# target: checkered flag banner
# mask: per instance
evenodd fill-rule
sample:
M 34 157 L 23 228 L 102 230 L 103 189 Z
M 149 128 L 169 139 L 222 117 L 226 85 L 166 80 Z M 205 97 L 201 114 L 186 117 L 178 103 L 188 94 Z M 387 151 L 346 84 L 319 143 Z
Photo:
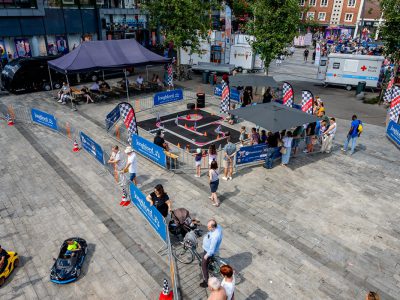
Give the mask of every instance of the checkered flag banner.
M 173 85 L 173 70 L 172 63 L 171 63 L 167 65 L 167 85 L 168 87 L 172 87 Z
M 309 114 L 313 114 L 313 109 L 314 97 L 311 91 L 307 90 L 303 90 L 302 93 L 302 98 L 301 107 L 302 111 L 307 113 Z
M 390 79 L 386 88 L 386 90 L 383 98 L 385 102 L 390 102 L 391 100 L 391 96 L 392 88 L 394 84 L 395 76 L 394 78 L 394 74 L 392 71 Z
M 289 107 L 291 107 L 293 106 L 293 102 L 294 96 L 293 89 L 290 83 L 284 82 L 283 85 L 283 95 L 282 102 L 283 100 L 283 105 L 285 105 Z
M 391 100 L 390 104 L 389 115 L 390 119 L 396 122 L 398 121 L 400 113 L 400 87 L 396 86 L 392 86 Z
M 220 113 L 228 113 L 228 111 L 230 107 L 230 93 L 229 86 L 223 79 L 222 81 L 222 90 L 220 106 Z
M 128 103 L 124 102 L 119 104 L 120 113 L 123 121 L 125 125 L 128 130 L 128 141 L 131 142 L 131 135 L 134 134 L 138 134 L 135 113 L 133 107 Z

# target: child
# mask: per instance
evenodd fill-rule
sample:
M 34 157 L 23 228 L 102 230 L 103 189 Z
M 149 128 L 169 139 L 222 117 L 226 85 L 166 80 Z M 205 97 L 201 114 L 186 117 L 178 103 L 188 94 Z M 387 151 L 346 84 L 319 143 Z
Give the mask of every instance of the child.
M 194 154 L 195 158 L 196 172 L 195 177 L 199 178 L 200 176 L 201 178 L 201 167 L 202 155 L 202 151 L 199 147 L 198 149 L 197 147 L 196 154 Z
M 242 146 L 244 146 L 245 143 L 244 142 L 246 138 L 247 134 L 246 131 L 246 127 L 244 126 L 242 126 L 240 131 L 240 135 L 239 140 Z
M 216 161 L 217 159 L 217 151 L 215 145 L 216 144 L 211 144 L 208 151 L 209 162 L 209 166 L 211 165 L 212 161 Z

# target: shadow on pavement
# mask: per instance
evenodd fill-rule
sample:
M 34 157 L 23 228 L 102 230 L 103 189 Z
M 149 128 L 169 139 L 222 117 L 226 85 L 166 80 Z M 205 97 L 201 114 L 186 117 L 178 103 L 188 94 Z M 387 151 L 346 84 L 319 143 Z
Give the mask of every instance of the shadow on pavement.
M 256 290 L 250 295 L 245 299 L 247 300 L 265 300 L 269 298 L 269 295 L 265 292 L 259 288 Z
M 87 273 L 89 268 L 89 264 L 90 264 L 96 248 L 96 245 L 91 243 L 88 243 L 87 250 L 88 248 L 88 251 L 84 262 L 82 268 L 81 276 L 80 276 L 79 280 L 81 280 L 81 278 L 85 277 Z

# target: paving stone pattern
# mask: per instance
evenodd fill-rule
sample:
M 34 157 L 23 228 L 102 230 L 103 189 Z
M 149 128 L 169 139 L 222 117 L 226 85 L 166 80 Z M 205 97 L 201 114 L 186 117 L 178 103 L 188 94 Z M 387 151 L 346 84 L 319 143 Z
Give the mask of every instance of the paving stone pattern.
M 214 208 L 208 199 L 209 188 L 206 176 L 197 179 L 190 173 L 175 174 L 166 172 L 139 156 L 138 178 L 140 187 L 146 194 L 158 183 L 162 183 L 172 199 L 174 207 L 185 207 L 204 223 L 214 216 L 225 230 L 221 256 L 227 259 L 241 275 L 236 294 L 237 299 L 364 299 L 368 290 L 377 290 L 383 299 L 399 299 L 400 283 L 398 258 L 400 253 L 399 200 L 400 164 L 399 151 L 384 135 L 384 127 L 366 124 L 355 155 L 342 154 L 339 149 L 348 129 L 349 121 L 340 119 L 333 154 L 300 155 L 290 160 L 289 168 L 277 167 L 269 171 L 257 166 L 239 169 L 233 180 L 220 183 L 221 207 Z M 98 164 L 85 153 L 72 154 L 70 142 L 59 135 L 37 126 L 10 128 L 0 121 L 0 188 L 0 232 L 1 244 L 20 253 L 23 264 L 0 291 L 0 299 L 61 299 L 78 298 L 104 299 L 112 293 L 114 299 L 154 299 L 160 290 L 159 279 L 168 273 L 167 259 L 156 254 L 161 245 L 157 237 L 133 207 L 127 209 L 119 207 L 119 191 L 108 174 L 101 170 Z M 78 113 L 73 113 L 49 99 L 46 93 L 4 97 L 1 101 L 8 103 L 20 102 L 53 111 L 83 128 L 102 145 L 110 146 L 115 142 L 106 135 L 101 125 L 106 114 L 117 102 L 80 106 Z M 86 269 L 80 281 L 68 286 L 56 286 L 48 282 L 48 271 L 63 239 L 73 235 L 80 235 L 89 241 L 92 255 L 87 258 Z M 180 271 L 188 284 L 192 283 L 194 292 L 186 289 L 186 299 L 206 299 L 205 290 L 195 289 L 195 281 L 200 279 L 200 269 L 194 264 Z M 165 114 L 182 107 L 169 105 L 162 108 Z M 207 106 L 208 111 L 218 111 L 217 102 Z M 154 113 L 149 111 L 138 115 L 138 120 Z

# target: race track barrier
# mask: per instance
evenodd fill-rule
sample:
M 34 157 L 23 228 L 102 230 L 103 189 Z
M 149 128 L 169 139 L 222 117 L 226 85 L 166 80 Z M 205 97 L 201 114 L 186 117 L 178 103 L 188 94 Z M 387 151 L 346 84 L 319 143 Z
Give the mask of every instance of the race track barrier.
M 13 119 L 15 123 L 28 124 L 36 124 L 56 132 L 70 140 L 78 142 L 79 148 L 83 149 L 103 167 L 114 179 L 121 187 L 126 189 L 129 193 L 130 198 L 134 205 L 145 218 L 161 239 L 166 246 L 170 272 L 170 279 L 173 284 L 174 294 L 174 299 L 180 300 L 179 285 L 176 275 L 176 266 L 172 254 L 167 224 L 162 216 L 154 206 L 151 207 L 145 198 L 145 195 L 132 183 L 128 184 L 127 176 L 117 170 L 115 165 L 107 163 L 111 156 L 104 148 L 86 133 L 75 127 L 70 123 L 58 118 L 53 114 L 34 108 L 30 108 L 23 106 L 5 105 L 0 103 L 0 112 L 5 118 L 8 114 Z M 122 158 L 125 162 L 127 160 L 126 156 L 121 149 Z M 165 165 L 167 161 L 164 159 Z

